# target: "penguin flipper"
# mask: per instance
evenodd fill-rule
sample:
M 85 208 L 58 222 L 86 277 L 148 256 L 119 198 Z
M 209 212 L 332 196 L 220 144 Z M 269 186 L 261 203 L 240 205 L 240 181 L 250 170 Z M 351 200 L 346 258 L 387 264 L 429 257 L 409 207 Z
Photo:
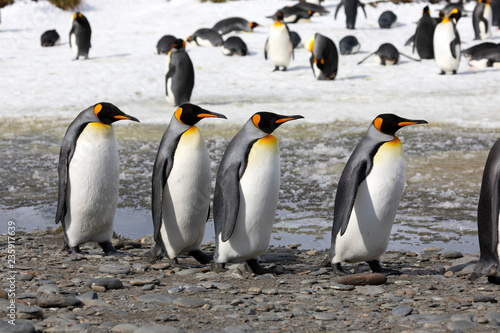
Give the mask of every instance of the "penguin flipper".
M 269 45 L 268 47 L 268 43 L 269 39 L 266 39 L 264 53 L 265 58 L 267 61 L 267 56 Z
M 365 8 L 365 4 L 364 4 L 359 1 L 358 2 L 358 7 L 359 5 L 362 9 L 364 13 L 365 17 L 365 19 L 367 19 L 367 15 L 364 6 Z
M 337 5 L 336 10 L 334 16 L 335 21 L 338 13 L 338 12 L 343 5 L 344 5 L 344 1 L 343 0 Z
M 359 65 L 367 59 L 376 53 L 377 52 L 373 52 L 371 53 L 367 56 L 357 63 L 357 65 Z
M 404 56 L 409 59 L 414 61 L 418 61 L 419 63 L 420 59 L 418 59 L 414 58 L 402 53 L 398 53 L 403 56 Z
M 221 234 L 221 240 L 224 242 L 230 238 L 234 230 L 239 210 L 240 197 L 239 182 L 239 171 L 240 165 L 238 164 L 225 170 L 221 185 L 224 189 L 223 198 L 223 207 L 224 217 Z
M 456 59 L 458 58 L 456 57 L 460 57 L 460 40 L 457 34 L 456 37 L 450 44 L 450 48 L 452 56 Z
M 355 201 L 360 183 L 366 178 L 366 174 L 368 167 L 366 161 L 361 161 L 353 168 L 351 172 L 347 171 L 344 171 L 339 182 L 335 199 L 333 227 L 332 232 L 332 242 L 340 230 L 340 235 L 344 234 L 347 228 L 355 202 Z
M 478 206 L 478 231 L 480 251 L 480 257 L 479 261 L 476 265 L 473 272 L 469 278 L 471 280 L 476 280 L 480 275 L 496 276 L 498 271 L 498 265 L 499 261 L 497 248 L 498 246 L 498 229 L 500 205 L 500 140 L 498 140 L 491 149 L 487 159 L 483 175 Z

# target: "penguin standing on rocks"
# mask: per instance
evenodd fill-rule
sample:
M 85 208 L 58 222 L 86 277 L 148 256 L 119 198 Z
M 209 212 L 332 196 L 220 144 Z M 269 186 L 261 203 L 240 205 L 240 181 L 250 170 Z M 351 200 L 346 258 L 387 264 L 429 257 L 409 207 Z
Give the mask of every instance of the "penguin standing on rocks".
M 367 261 L 372 272 L 390 274 L 402 274 L 398 271 L 381 268 L 380 258 L 387 248 L 391 230 L 399 203 L 402 196 L 405 179 L 405 159 L 401 142 L 395 134 L 399 129 L 409 125 L 426 124 L 426 120 L 413 120 L 402 118 L 393 114 L 382 114 L 376 117 L 359 143 L 354 150 L 343 171 L 339 181 L 335 200 L 330 257 L 331 266 L 337 274 L 342 275 L 347 273 L 340 267 L 342 262 L 353 263 Z
M 205 233 L 205 227 L 209 214 L 209 209 L 211 189 L 210 161 L 203 137 L 195 125 L 201 120 L 207 118 L 226 118 L 224 115 L 209 111 L 192 104 L 186 103 L 177 108 L 173 115 L 170 123 L 162 138 L 154 165 L 152 180 L 152 213 L 154 228 L 154 239 L 156 244 L 152 253 L 153 261 L 164 255 L 176 262 L 179 255 L 183 253 L 188 253 L 201 263 L 208 263 L 212 258 L 204 253 L 199 249 Z
M 113 224 L 118 198 L 119 172 L 119 160 L 115 136 L 112 124 L 120 120 L 131 120 L 139 123 L 138 119 L 124 113 L 112 104 L 103 102 L 92 106 L 81 112 L 69 126 L 64 137 L 60 153 L 58 170 L 59 178 L 59 190 L 57 211 L 55 222 L 62 224 L 64 231 L 64 241 L 73 253 L 80 253 L 79 245 L 91 241 L 97 242 L 106 254 L 117 252 L 111 242 L 113 231 Z
M 222 158 L 217 174 L 213 206 L 216 243 L 216 252 L 214 258 L 214 268 L 218 271 L 222 270 L 226 263 L 246 263 L 256 275 L 271 272 L 258 264 L 258 257 L 268 248 L 278 201 L 280 178 L 280 170 L 278 141 L 271 133 L 283 123 L 304 117 L 298 115 L 292 116 L 280 115 L 268 112 L 258 112 L 251 117 L 240 131 L 230 142 Z
M 334 16 L 335 21 L 338 13 L 338 12 L 343 5 L 344 7 L 346 19 L 346 28 L 349 29 L 355 29 L 356 18 L 357 16 L 357 11 L 358 7 L 361 7 L 364 13 L 366 19 L 367 17 L 366 12 L 364 8 L 365 5 L 363 4 L 358 0 L 341 0 L 337 7 Z
M 69 38 L 70 46 L 74 53 L 76 60 L 81 56 L 88 60 L 88 55 L 91 44 L 91 28 L 89 23 L 87 19 L 84 15 L 77 11 L 73 16 L 72 27 L 70 31 Z
M 475 35 L 475 40 L 483 40 L 491 37 L 492 33 L 492 27 L 493 15 L 492 8 L 490 4 L 490 0 L 478 0 L 474 9 L 472 21 Z
M 441 74 L 456 74 L 460 61 L 461 54 L 460 37 L 456 28 L 456 22 L 460 19 L 461 15 L 460 11 L 455 7 L 449 14 L 444 16 L 443 20 L 436 26 L 433 38 L 434 57 L 437 65 L 441 70 Z
M 167 100 L 172 105 L 177 106 L 189 102 L 191 98 L 192 91 L 194 87 L 194 68 L 191 60 L 188 54 L 186 53 L 185 48 L 186 43 L 181 39 L 176 39 L 172 45 L 172 48 L 169 52 L 167 63 L 168 63 L 168 71 L 166 75 L 166 94 Z
M 275 23 L 271 26 L 268 39 L 266 39 L 264 56 L 266 60 L 269 58 L 275 66 L 274 72 L 275 71 L 279 70 L 281 66 L 283 71 L 286 71 L 291 59 L 293 55 L 293 45 L 289 30 L 287 26 L 283 21 L 283 12 L 277 11 Z

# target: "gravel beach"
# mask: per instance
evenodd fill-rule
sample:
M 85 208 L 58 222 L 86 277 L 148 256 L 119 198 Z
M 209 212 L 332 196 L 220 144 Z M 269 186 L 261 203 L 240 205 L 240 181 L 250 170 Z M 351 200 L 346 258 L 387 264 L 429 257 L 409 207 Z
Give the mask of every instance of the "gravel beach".
M 367 264 L 343 266 L 355 275 L 344 278 L 333 275 L 330 267 L 323 267 L 322 262 L 327 256 L 326 251 L 300 249 L 300 244 L 291 244 L 286 247 L 271 247 L 260 259 L 263 266 L 282 272 L 279 276 L 270 274 L 258 276 L 251 274 L 241 265 L 229 266 L 227 271 L 220 273 L 212 272 L 209 266 L 200 265 L 191 258 L 180 258 L 178 266 L 173 266 L 167 258 L 151 264 L 145 256 L 152 246 L 151 237 L 134 240 L 120 238 L 114 239 L 114 244 L 125 256 L 104 256 L 97 244 L 89 243 L 82 247 L 84 255 L 72 255 L 63 250 L 63 235 L 50 230 L 30 233 L 16 232 L 14 244 L 6 235 L 0 237 L 1 258 L 4 264 L 1 273 L 0 310 L 2 318 L 0 332 L 248 332 L 271 331 L 304 332 L 330 331 L 385 332 L 496 332 L 500 329 L 499 286 L 490 284 L 484 276 L 473 283 L 467 279 L 478 258 L 477 254 L 464 254 L 439 248 L 426 248 L 422 253 L 398 251 L 390 251 L 383 256 L 381 264 L 404 271 L 404 275 L 384 277 L 378 274 L 369 274 Z M 9 242 L 15 251 L 16 263 L 14 269 L 7 268 Z M 204 244 L 204 251 L 213 252 L 213 244 Z M 16 325 L 11 325 L 13 317 Z M 15 316 L 12 309 L 15 304 Z

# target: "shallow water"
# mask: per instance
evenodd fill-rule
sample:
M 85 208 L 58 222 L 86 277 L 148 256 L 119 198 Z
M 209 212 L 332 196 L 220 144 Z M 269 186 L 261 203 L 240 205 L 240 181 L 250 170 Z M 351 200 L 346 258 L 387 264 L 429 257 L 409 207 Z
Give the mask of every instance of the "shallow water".
M 497 138 L 494 130 L 461 128 L 437 124 L 407 127 L 398 134 L 404 145 L 407 161 L 407 182 L 391 237 L 390 249 L 418 251 L 430 245 L 470 252 L 478 252 L 476 222 L 476 210 L 482 172 L 488 151 Z M 367 128 L 367 124 L 340 122 L 333 124 L 297 123 L 280 127 L 275 133 L 280 142 L 281 160 L 281 182 L 280 199 L 271 244 L 280 245 L 299 243 L 305 248 L 329 248 L 334 198 L 337 182 L 348 157 Z M 7 220 L 15 220 L 17 227 L 28 230 L 55 227 L 54 220 L 57 198 L 57 167 L 60 144 L 70 119 L 44 121 L 26 118 L 22 119 L 6 119 L 0 123 L 0 177 L 4 186 L 0 188 L 2 199 L 0 215 L 0 232 L 5 232 Z M 115 129 L 120 151 L 121 173 L 120 197 L 115 223 L 115 230 L 118 234 L 134 238 L 152 234 L 150 186 L 152 168 L 159 142 L 167 125 L 139 124 L 116 124 Z M 212 162 L 212 175 L 215 175 L 218 163 L 230 138 L 239 130 L 240 126 L 207 122 L 199 126 L 206 140 Z M 213 240 L 213 225 L 210 217 L 204 241 Z

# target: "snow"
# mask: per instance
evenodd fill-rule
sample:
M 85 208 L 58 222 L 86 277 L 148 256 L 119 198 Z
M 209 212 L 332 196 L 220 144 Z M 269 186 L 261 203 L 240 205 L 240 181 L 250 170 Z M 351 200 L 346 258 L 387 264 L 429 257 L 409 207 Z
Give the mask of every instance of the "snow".
M 367 19 L 359 12 L 355 30 L 346 30 L 343 9 L 333 21 L 333 15 L 338 1 L 328 0 L 323 3 L 330 13 L 324 16 L 314 16 L 309 23 L 288 24 L 291 30 L 298 32 L 304 42 L 317 31 L 331 38 L 337 45 L 340 39 L 349 34 L 355 35 L 361 43 L 361 52 L 355 55 L 340 56 L 338 77 L 333 81 L 316 81 L 309 64 L 309 52 L 303 48 L 298 48 L 287 72 L 272 72 L 273 64 L 264 60 L 263 49 L 272 20 L 266 17 L 293 1 L 274 0 L 232 1 L 224 3 L 201 3 L 197 0 L 149 0 L 145 2 L 129 0 L 85 0 L 79 9 L 89 19 L 93 34 L 89 60 L 74 61 L 68 41 L 72 13 L 60 10 L 45 1 L 18 1 L 2 10 L 2 22 L 0 26 L 1 98 L 0 118 L 19 117 L 73 117 L 79 111 L 99 101 L 109 101 L 146 123 L 167 123 L 173 110 L 165 101 L 166 56 L 154 55 L 157 41 L 165 34 L 172 34 L 184 39 L 199 28 L 213 26 L 218 20 L 232 16 L 240 16 L 263 25 L 252 33 L 237 34 L 248 44 L 250 55 L 245 57 L 229 57 L 223 55 L 220 48 L 199 47 L 188 44 L 187 49 L 194 63 L 196 80 L 191 102 L 228 116 L 228 121 L 241 124 L 254 112 L 264 110 L 287 114 L 303 114 L 307 122 L 323 123 L 344 120 L 369 122 L 379 113 L 392 112 L 404 117 L 425 119 L 432 123 L 441 123 L 472 127 L 500 127 L 497 69 L 473 70 L 462 57 L 458 75 L 438 75 L 439 70 L 432 59 L 415 62 L 402 57 L 399 65 L 383 67 L 369 60 L 358 66 L 357 62 L 385 42 L 393 43 L 400 52 L 411 55 L 411 47 L 403 47 L 405 41 L 413 34 L 425 3 L 400 4 L 379 3 L 376 8 L 366 5 Z M 457 22 L 463 49 L 474 45 L 471 14 Z M 60 46 L 42 49 L 39 40 L 41 33 L 55 28 L 61 36 Z M 392 9 L 399 19 L 396 28 L 380 29 L 377 22 L 379 14 Z M 444 4 L 429 5 L 433 17 Z M 472 12 L 474 3 L 467 3 L 466 9 Z M 495 29 L 493 41 L 499 38 Z

